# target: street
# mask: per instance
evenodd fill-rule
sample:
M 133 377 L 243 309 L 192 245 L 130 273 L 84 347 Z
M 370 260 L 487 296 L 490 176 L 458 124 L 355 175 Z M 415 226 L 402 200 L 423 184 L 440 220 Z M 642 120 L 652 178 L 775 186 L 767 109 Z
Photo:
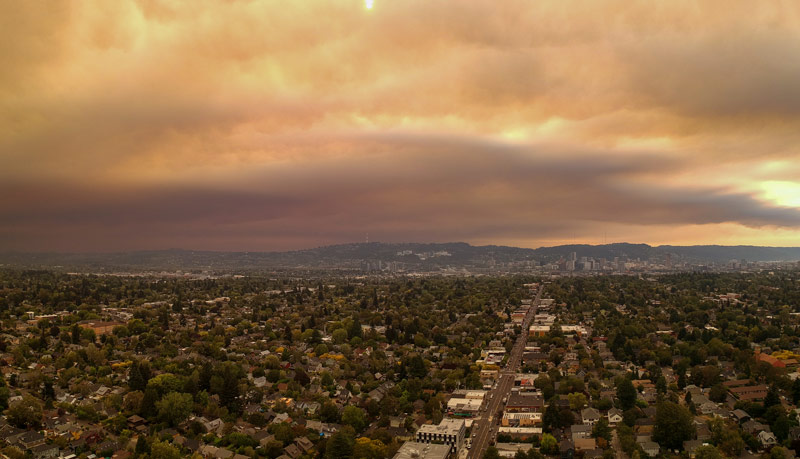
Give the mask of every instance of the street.
M 497 434 L 497 425 L 500 421 L 497 416 L 502 416 L 501 410 L 504 406 L 504 402 L 510 394 L 513 387 L 516 373 L 521 363 L 528 336 L 528 329 L 537 311 L 543 288 L 542 284 L 535 299 L 522 324 L 521 331 L 512 350 L 505 368 L 501 370 L 500 376 L 494 387 L 487 395 L 488 402 L 486 407 L 479 418 L 474 421 L 472 429 L 472 445 L 467 456 L 470 459 L 481 458 L 486 449 Z

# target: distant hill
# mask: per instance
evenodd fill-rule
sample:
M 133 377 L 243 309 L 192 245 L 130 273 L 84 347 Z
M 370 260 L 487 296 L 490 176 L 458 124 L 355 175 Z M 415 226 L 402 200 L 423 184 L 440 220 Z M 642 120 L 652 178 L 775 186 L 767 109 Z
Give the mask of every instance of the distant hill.
M 735 259 L 737 260 L 758 261 L 796 261 L 800 260 L 800 247 L 770 247 L 748 246 L 727 246 L 713 245 L 691 246 L 670 246 L 666 245 L 657 247 L 656 249 L 665 252 L 672 253 L 690 260 L 705 260 L 719 262 L 723 262 Z
M 465 243 L 382 243 L 374 242 L 334 245 L 304 250 L 283 252 L 233 252 L 195 251 L 178 249 L 111 253 L 0 253 L 0 264 L 7 266 L 38 268 L 58 267 L 80 271 L 140 270 L 264 270 L 287 269 L 359 269 L 363 263 L 397 263 L 409 269 L 450 268 L 456 269 L 518 262 L 535 261 L 539 263 L 555 262 L 575 252 L 578 257 L 612 260 L 616 257 L 643 260 L 652 259 L 663 260 L 669 255 L 673 262 L 685 261 L 695 263 L 725 263 L 731 260 L 764 261 L 800 261 L 800 247 L 716 246 L 652 246 L 645 244 L 618 243 L 602 245 L 566 245 L 533 249 L 502 246 L 475 246 Z

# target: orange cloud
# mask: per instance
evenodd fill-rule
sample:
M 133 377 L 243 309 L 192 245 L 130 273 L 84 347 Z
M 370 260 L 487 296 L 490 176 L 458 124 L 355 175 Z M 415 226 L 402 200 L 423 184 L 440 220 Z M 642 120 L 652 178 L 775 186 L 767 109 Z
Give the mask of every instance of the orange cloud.
M 590 237 L 598 224 L 614 228 L 619 239 L 666 242 L 675 227 L 699 240 L 728 227 L 731 241 L 764 243 L 800 236 L 794 193 L 798 182 L 792 166 L 770 169 L 767 164 L 797 164 L 800 135 L 800 63 L 800 6 L 792 2 L 601 1 L 589 3 L 573 1 L 379 1 L 368 12 L 361 1 L 133 1 L 77 3 L 60 1 L 13 3 L 0 18 L 0 172 L 7 196 L 0 200 L 0 229 L 6 249 L 44 247 L 114 249 L 123 238 L 139 247 L 179 245 L 187 241 L 206 247 L 248 249 L 293 247 L 351 240 L 367 226 L 391 240 L 451 240 L 520 242 L 569 240 L 568 233 Z

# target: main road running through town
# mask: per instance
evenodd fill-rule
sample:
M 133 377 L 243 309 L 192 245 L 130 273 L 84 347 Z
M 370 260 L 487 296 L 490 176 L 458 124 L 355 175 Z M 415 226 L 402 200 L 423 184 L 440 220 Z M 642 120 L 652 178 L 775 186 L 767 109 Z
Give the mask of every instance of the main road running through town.
M 520 334 L 512 350 L 506 365 L 500 373 L 499 379 L 487 395 L 488 401 L 479 418 L 474 421 L 472 428 L 472 444 L 466 459 L 479 459 L 497 434 L 498 416 L 504 400 L 509 396 L 513 387 L 517 371 L 521 363 L 528 336 L 528 330 L 538 308 L 544 286 L 540 284 L 536 297 L 523 321 Z

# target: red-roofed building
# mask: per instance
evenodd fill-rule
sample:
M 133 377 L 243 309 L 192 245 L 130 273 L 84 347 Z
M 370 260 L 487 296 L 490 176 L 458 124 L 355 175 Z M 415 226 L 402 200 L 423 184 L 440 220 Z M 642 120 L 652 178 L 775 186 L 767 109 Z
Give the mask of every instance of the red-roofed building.
M 768 363 L 774 367 L 779 368 L 785 368 L 786 364 L 782 361 L 776 358 L 766 354 L 760 353 L 755 354 L 755 358 L 759 361 Z

